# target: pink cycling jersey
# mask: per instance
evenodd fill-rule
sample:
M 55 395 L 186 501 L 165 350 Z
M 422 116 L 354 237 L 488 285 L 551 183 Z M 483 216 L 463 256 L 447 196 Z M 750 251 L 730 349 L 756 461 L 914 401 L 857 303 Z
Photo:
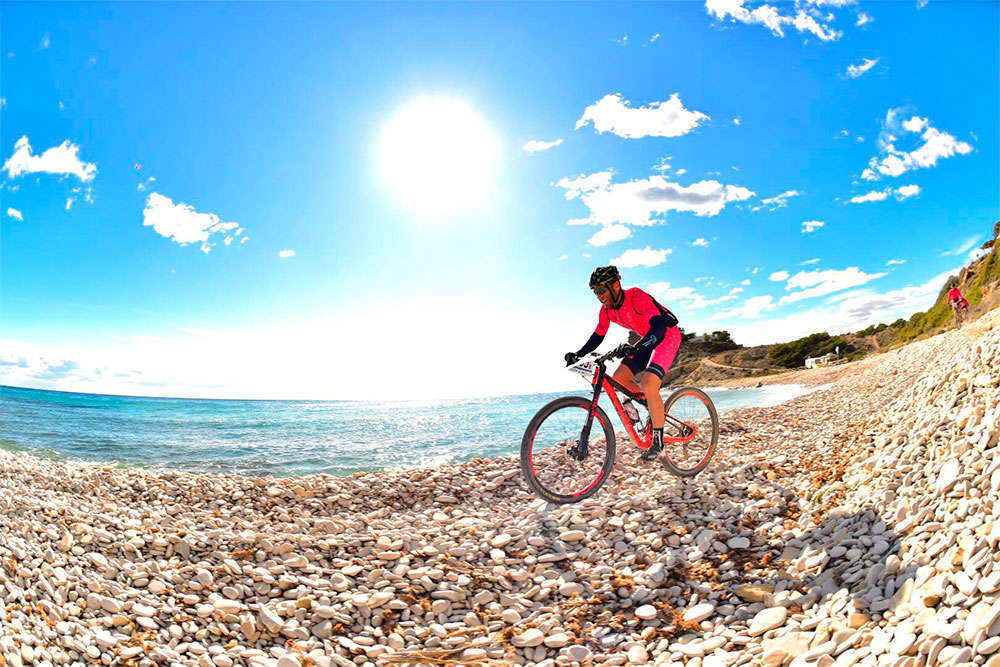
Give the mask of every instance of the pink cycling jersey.
M 669 310 L 665 309 L 651 296 L 638 287 L 625 289 L 622 305 L 618 308 L 610 308 L 605 305 L 601 307 L 598 324 L 594 334 L 602 337 L 607 335 L 611 321 L 644 337 L 650 328 L 650 321 L 653 317 L 668 314 L 675 325 L 668 328 L 664 339 L 654 350 L 649 363 L 656 363 L 663 371 L 668 370 L 679 348 L 681 340 L 680 332 L 676 325 L 676 319 Z

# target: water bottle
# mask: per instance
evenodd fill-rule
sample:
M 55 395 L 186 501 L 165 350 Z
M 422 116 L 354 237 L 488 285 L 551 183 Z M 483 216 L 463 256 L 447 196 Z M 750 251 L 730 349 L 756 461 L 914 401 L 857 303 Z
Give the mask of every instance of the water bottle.
M 634 426 L 638 427 L 640 423 L 640 416 L 638 410 L 631 399 L 626 399 L 623 403 L 623 407 L 627 415 L 632 422 Z

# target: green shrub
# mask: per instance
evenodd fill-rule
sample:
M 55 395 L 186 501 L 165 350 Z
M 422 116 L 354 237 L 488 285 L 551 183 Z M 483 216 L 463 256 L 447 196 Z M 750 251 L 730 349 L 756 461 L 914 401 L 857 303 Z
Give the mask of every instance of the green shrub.
M 803 366 L 806 358 L 820 356 L 832 352 L 839 347 L 841 354 L 846 354 L 857 349 L 840 336 L 832 337 L 826 332 L 812 334 L 790 342 L 774 346 L 769 353 L 769 359 L 777 365 L 790 368 Z

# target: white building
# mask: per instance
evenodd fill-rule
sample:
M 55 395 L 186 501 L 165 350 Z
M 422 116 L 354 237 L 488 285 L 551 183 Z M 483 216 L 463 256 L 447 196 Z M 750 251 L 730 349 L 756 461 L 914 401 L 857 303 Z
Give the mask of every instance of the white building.
M 837 360 L 838 355 L 834 353 L 830 353 L 817 357 L 805 358 L 805 368 L 810 369 L 830 365 Z

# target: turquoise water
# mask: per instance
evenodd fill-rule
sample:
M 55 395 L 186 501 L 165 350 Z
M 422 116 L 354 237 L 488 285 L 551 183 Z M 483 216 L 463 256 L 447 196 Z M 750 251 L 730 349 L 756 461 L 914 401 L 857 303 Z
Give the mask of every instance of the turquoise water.
M 526 423 L 543 404 L 569 392 L 444 401 L 264 401 L 151 398 L 57 392 L 0 386 L 0 446 L 55 458 L 198 472 L 285 476 L 322 472 L 341 476 L 352 472 L 430 466 L 518 452 Z M 758 389 L 708 390 L 720 412 L 739 407 L 776 404 L 807 391 L 798 385 L 776 385 Z

